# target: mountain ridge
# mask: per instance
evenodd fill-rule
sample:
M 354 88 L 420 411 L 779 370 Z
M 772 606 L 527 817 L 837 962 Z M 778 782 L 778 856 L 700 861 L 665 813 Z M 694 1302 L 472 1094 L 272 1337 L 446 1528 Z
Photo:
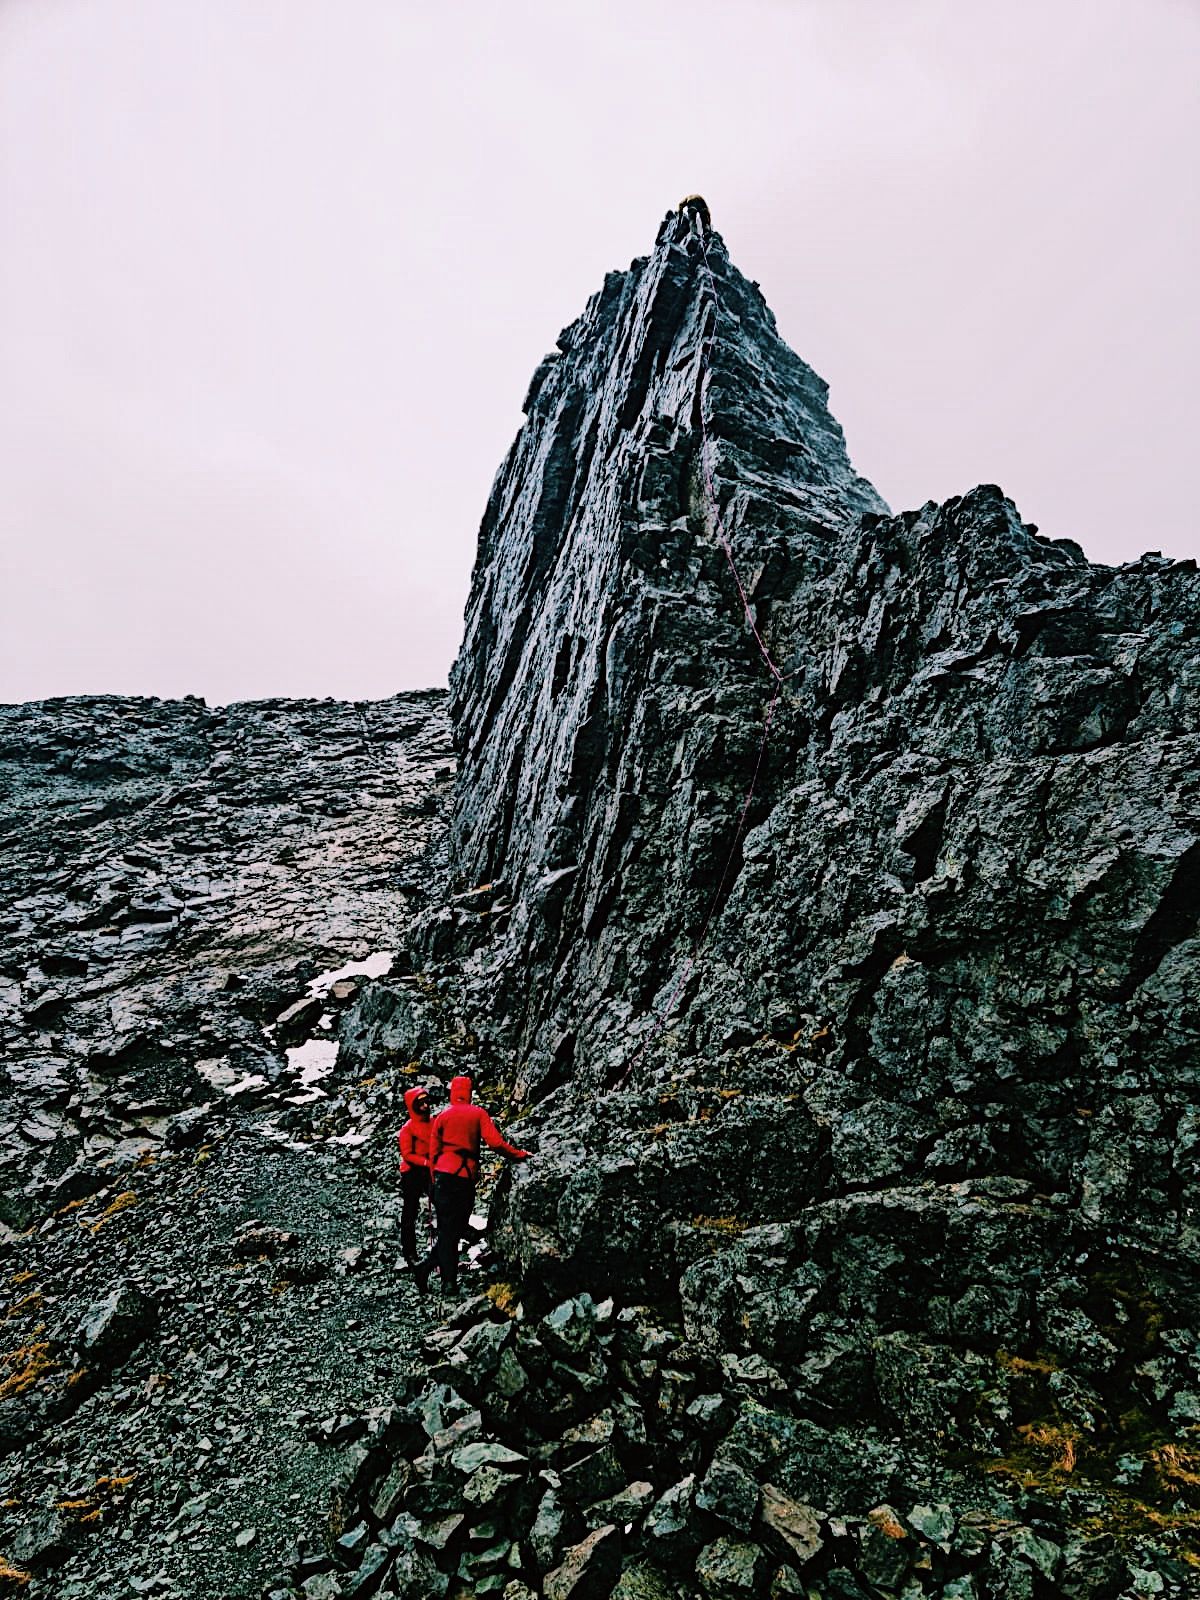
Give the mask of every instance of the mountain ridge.
M 533 376 L 523 426 L 492 487 L 451 692 L 359 707 L 325 703 L 231 708 L 211 747 L 183 756 L 197 707 L 16 708 L 0 771 L 23 872 L 0 1020 L 24 1071 L 6 1171 L 32 1180 L 8 1241 L 41 1301 L 10 1306 L 19 1333 L 43 1321 L 51 1365 L 11 1369 L 19 1391 L 0 1401 L 12 1497 L 39 1509 L 0 1528 L 37 1594 L 117 1595 L 130 1542 L 160 1593 L 262 1592 L 272 1600 L 501 1594 L 505 1600 L 722 1600 L 795 1594 L 840 1600 L 1116 1600 L 1190 1594 L 1200 1562 L 1200 1288 L 1194 1267 L 1200 1199 L 1200 584 L 1194 562 L 1090 565 L 1073 542 L 1044 540 L 995 485 L 893 516 L 851 467 L 821 380 L 779 340 L 771 314 L 718 240 L 668 212 L 651 254 L 612 275 Z M 406 1085 L 465 1071 L 532 1160 L 504 1172 L 489 1195 L 496 1266 L 472 1299 L 432 1311 L 394 1271 L 393 1127 Z M 226 1514 L 206 1534 L 191 1486 L 217 1491 L 209 1454 L 144 1442 L 231 1420 L 203 1341 L 209 1323 L 222 1360 L 243 1368 L 269 1338 L 261 1397 L 237 1386 L 233 1405 L 273 1404 L 279 1426 L 220 1441 L 214 1458 L 264 1535 L 236 1545 Z M 773 681 L 744 614 L 717 532 L 723 532 L 780 686 L 757 778 Z M 347 1410 L 288 1422 L 288 1391 L 324 1385 Z M 298 1508 L 252 1503 L 277 1460 Z M 214 899 L 192 876 L 230 867 L 237 891 Z M 305 1331 L 302 1363 L 279 1313 L 291 1294 Z M 81 1365 L 82 1317 L 103 1355 L 66 1396 Z M 121 1002 L 111 1016 L 88 990 L 100 972 Z M 194 1204 L 197 1236 L 180 1240 L 169 1221 Z M 84 1498 L 98 1525 L 60 1507 Z

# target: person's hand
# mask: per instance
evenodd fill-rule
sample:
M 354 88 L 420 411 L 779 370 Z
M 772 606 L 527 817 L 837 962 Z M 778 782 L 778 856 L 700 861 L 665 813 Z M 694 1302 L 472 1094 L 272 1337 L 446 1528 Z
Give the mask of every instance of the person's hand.
M 523 1161 L 529 1158 L 531 1153 L 526 1150 L 516 1150 L 515 1152 L 514 1159 Z

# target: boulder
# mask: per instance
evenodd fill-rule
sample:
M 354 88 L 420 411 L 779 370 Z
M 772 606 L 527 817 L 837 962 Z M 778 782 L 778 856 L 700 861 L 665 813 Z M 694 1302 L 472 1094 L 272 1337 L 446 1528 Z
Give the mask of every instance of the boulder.
M 818 1514 L 810 1507 L 789 1497 L 772 1484 L 766 1483 L 761 1488 L 761 1518 L 764 1526 L 788 1560 L 801 1567 L 819 1553 L 823 1545 Z
M 157 1326 L 158 1310 L 155 1301 L 138 1285 L 128 1282 L 114 1288 L 101 1300 L 92 1305 L 79 1326 L 77 1345 L 84 1363 L 111 1367 L 120 1365 Z
M 767 1559 L 761 1547 L 750 1541 L 723 1535 L 700 1551 L 696 1561 L 696 1577 L 703 1594 L 713 1600 L 747 1600 L 762 1593 L 762 1584 L 767 1568 Z
M 621 1537 L 619 1529 L 610 1525 L 595 1530 L 580 1542 L 568 1548 L 560 1565 L 545 1575 L 542 1585 L 545 1600 L 609 1600 L 620 1568 L 621 1556 Z

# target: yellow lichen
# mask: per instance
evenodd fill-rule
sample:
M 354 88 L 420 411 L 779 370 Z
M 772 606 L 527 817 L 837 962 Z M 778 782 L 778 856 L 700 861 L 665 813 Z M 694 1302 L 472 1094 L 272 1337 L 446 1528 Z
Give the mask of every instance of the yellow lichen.
M 50 1344 L 44 1341 L 36 1341 L 21 1346 L 0 1358 L 0 1362 L 9 1369 L 8 1374 L 0 1383 L 0 1399 L 14 1397 L 25 1393 L 50 1372 L 59 1370 L 59 1364 L 50 1359 Z
M 0 1584 L 15 1588 L 22 1588 L 29 1584 L 31 1577 L 30 1573 L 12 1566 L 4 1557 L 0 1555 Z
M 32 1280 L 35 1275 L 30 1269 L 16 1273 L 11 1277 L 10 1281 L 14 1286 L 18 1286 Z
M 43 1297 L 42 1291 L 38 1290 L 31 1293 L 16 1301 L 5 1310 L 5 1321 L 25 1314 L 28 1308 L 39 1303 Z
M 81 1225 L 88 1226 L 93 1236 L 109 1219 L 137 1203 L 137 1195 L 132 1191 L 126 1191 L 119 1195 L 106 1207 L 97 1220 L 89 1224 L 81 1221 Z
M 1032 1359 L 1012 1355 L 999 1349 L 996 1353 L 997 1363 L 1005 1370 L 1013 1374 L 1047 1376 L 1059 1370 L 1058 1364 L 1052 1358 Z
M 886 1507 L 879 1507 L 868 1513 L 868 1519 L 878 1530 L 891 1539 L 898 1540 L 906 1539 L 908 1535 L 907 1531 L 894 1514 Z
M 1195 1488 L 1200 1485 L 1200 1452 L 1187 1449 L 1175 1443 L 1166 1443 L 1149 1452 L 1148 1457 L 1157 1475 L 1165 1487 L 1170 1489 Z
M 735 1215 L 719 1216 L 711 1216 L 699 1213 L 692 1218 L 692 1226 L 709 1230 L 732 1234 L 740 1234 L 744 1232 L 748 1224 Z
M 1049 1456 L 1049 1470 L 1066 1475 L 1073 1472 L 1077 1463 L 1080 1436 L 1077 1430 L 1051 1423 L 1027 1423 L 1017 1429 L 1020 1434 L 1034 1450 L 1041 1454 Z
M 519 1305 L 518 1292 L 513 1285 L 506 1282 L 498 1282 L 490 1285 L 485 1291 L 485 1295 L 497 1309 L 509 1316 L 514 1316 Z

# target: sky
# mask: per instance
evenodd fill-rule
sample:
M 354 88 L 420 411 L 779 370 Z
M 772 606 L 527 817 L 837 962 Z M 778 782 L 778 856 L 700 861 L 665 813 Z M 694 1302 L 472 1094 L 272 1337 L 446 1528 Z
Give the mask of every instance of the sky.
M 444 683 L 458 644 L 479 520 L 533 368 L 609 271 L 650 250 L 661 215 L 686 192 L 703 191 L 737 266 L 761 284 L 785 338 L 826 379 L 855 464 L 897 511 L 997 481 L 1046 535 L 1077 538 L 1092 559 L 1119 563 L 1150 549 L 1200 557 L 1193 464 L 1200 430 L 1197 161 L 1200 144 L 1200 2 L 1192 0 L 571 0 L 0 0 L 0 701 L 100 692 L 233 699 L 301 695 L 365 698 Z

